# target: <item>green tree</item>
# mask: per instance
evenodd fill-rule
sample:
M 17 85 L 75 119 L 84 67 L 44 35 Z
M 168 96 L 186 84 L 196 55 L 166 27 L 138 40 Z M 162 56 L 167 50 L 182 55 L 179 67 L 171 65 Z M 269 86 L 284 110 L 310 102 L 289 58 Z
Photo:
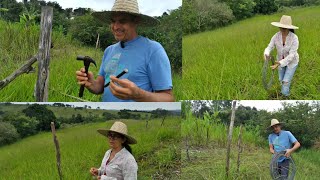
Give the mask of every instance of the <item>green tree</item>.
M 275 0 L 255 0 L 256 6 L 254 8 L 254 13 L 257 14 L 270 14 L 276 12 L 278 9 L 277 4 L 276 6 Z
M 255 0 L 226 0 L 231 9 L 232 9 L 233 13 L 237 20 L 248 18 L 254 15 L 254 8 L 256 4 L 254 1 Z
M 57 119 L 53 112 L 51 110 L 47 109 L 46 105 L 33 104 L 31 105 L 30 105 L 25 109 L 22 111 L 26 116 L 31 118 L 34 117 L 39 122 L 37 126 L 37 130 L 41 131 L 45 130 L 50 130 L 51 128 L 50 124 L 52 123 L 50 122 L 55 122 L 56 128 L 59 128 L 61 123 L 57 122 Z
M 19 137 L 19 133 L 18 135 L 17 131 L 13 125 L 7 122 L 0 122 L 0 146 L 9 144 L 15 142 Z

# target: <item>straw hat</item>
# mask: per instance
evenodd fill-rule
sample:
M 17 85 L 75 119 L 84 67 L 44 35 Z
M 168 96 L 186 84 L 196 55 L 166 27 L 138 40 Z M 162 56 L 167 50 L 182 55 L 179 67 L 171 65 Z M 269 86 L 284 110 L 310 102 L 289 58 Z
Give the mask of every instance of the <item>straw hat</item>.
M 280 123 L 277 119 L 272 119 L 271 121 L 271 125 L 268 127 L 270 128 L 275 125 L 281 125 L 284 123 Z
M 104 23 L 110 23 L 110 19 L 112 14 L 118 12 L 125 13 L 133 15 L 140 17 L 140 24 L 142 25 L 149 26 L 153 26 L 159 23 L 160 22 L 156 19 L 152 17 L 146 15 L 140 14 L 137 0 L 115 0 L 115 2 L 111 10 L 111 11 L 96 12 L 92 14 L 93 16 L 99 20 Z
M 127 125 L 119 121 L 118 121 L 116 122 L 115 122 L 109 130 L 107 129 L 98 129 L 97 131 L 101 134 L 107 137 L 107 136 L 109 132 L 113 132 L 118 133 L 126 137 L 127 139 L 127 143 L 130 144 L 136 144 L 137 142 L 134 138 L 128 135 L 127 126 Z
M 280 22 L 273 22 L 271 23 L 273 26 L 289 29 L 299 29 L 299 27 L 292 25 L 292 21 L 291 16 L 283 15 L 280 20 Z

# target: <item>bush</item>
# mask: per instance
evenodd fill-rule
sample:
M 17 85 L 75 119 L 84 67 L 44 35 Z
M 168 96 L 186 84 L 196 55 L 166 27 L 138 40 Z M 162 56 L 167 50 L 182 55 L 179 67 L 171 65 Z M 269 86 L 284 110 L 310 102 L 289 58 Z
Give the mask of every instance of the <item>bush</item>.
M 15 127 L 11 124 L 7 122 L 0 122 L 0 146 L 9 144 L 15 142 L 19 137 L 19 135 Z

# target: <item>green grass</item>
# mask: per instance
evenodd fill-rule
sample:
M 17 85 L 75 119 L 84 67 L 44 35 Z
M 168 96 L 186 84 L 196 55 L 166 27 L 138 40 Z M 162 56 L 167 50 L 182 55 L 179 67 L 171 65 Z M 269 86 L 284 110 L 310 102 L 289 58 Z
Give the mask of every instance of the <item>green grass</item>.
M 187 121 L 190 125 L 190 121 L 182 120 L 182 130 L 181 134 L 184 141 L 182 142 L 181 163 L 181 179 L 195 179 L 199 180 L 214 179 L 265 179 L 271 179 L 269 172 L 269 163 L 271 159 L 271 156 L 267 142 L 267 137 L 261 137 L 256 130 L 243 129 L 242 140 L 242 145 L 243 149 L 240 158 L 240 170 L 237 174 L 237 163 L 238 149 L 237 144 L 239 131 L 239 127 L 235 127 L 233 133 L 230 160 L 230 173 L 229 178 L 226 178 L 225 174 L 227 143 L 227 126 L 220 124 L 213 124 L 210 131 L 210 140 L 208 144 L 205 143 L 205 132 L 201 131 L 197 132 L 195 127 L 190 129 L 194 130 L 189 132 L 189 152 L 190 162 L 187 158 L 186 149 L 186 138 L 188 127 Z M 318 170 L 320 167 L 320 151 L 309 149 L 302 149 L 302 150 L 293 154 L 293 157 L 297 167 L 296 179 L 318 179 L 320 173 Z
M 180 119 L 166 119 L 163 127 L 160 126 L 161 120 L 154 120 L 149 122 L 149 127 L 145 128 L 145 121 L 139 121 L 127 120 L 123 121 L 129 126 L 129 133 L 137 139 L 138 144 L 131 146 L 139 167 L 138 174 L 139 179 L 163 179 L 164 176 L 168 179 L 178 179 L 180 174 L 180 134 L 175 132 L 180 131 Z M 51 133 L 43 133 L 22 140 L 11 145 L 0 148 L 0 170 L 1 178 L 6 179 L 58 179 L 55 157 L 55 150 Z M 106 150 L 108 150 L 108 146 L 106 138 L 97 133 L 95 129 L 102 128 L 111 127 L 113 120 L 106 123 L 96 123 L 77 126 L 57 131 L 57 136 L 60 143 L 61 153 L 61 163 L 64 179 L 90 179 L 89 171 L 90 167 L 99 166 Z
M 274 86 L 269 92 L 263 89 L 262 80 L 263 53 L 271 38 L 279 29 L 269 24 L 273 21 L 279 21 L 282 14 L 292 15 L 294 25 L 298 25 L 300 29 L 296 31 L 300 42 L 300 46 L 298 51 L 300 56 L 300 63 L 293 80 L 290 99 L 320 99 L 320 65 L 319 61 L 320 53 L 320 36 L 318 35 L 320 30 L 320 6 L 315 7 L 300 8 L 272 15 L 258 16 L 245 20 L 236 23 L 227 27 L 207 32 L 187 36 L 183 37 L 183 74 L 181 82 L 183 91 L 179 91 L 176 95 L 178 99 L 211 99 L 215 100 L 224 99 L 267 99 L 272 98 L 280 89 L 278 81 L 278 73 L 276 73 Z
M 53 102 L 67 102 L 78 101 L 77 99 L 67 96 L 67 94 L 78 98 L 79 89 L 80 87 L 77 83 L 75 75 L 75 71 L 83 67 L 83 63 L 76 60 L 77 55 L 86 55 L 92 57 L 97 62 L 97 69 L 93 64 L 89 70 L 92 71 L 97 77 L 103 54 L 103 50 L 83 46 L 78 42 L 74 40 L 69 36 L 65 36 L 54 30 L 52 40 L 55 46 L 51 50 L 50 72 L 49 81 L 49 97 L 48 101 Z M 39 27 L 37 26 L 31 27 L 28 31 L 22 24 L 11 24 L 0 20 L 0 58 L 1 62 L 5 62 L 0 68 L 0 80 L 4 79 L 26 62 L 30 58 L 37 53 L 39 32 Z M 34 65 L 36 70 L 34 73 L 24 74 L 20 76 L 2 90 L 0 94 L 0 101 L 5 102 L 35 102 L 34 91 L 35 85 L 37 78 L 37 69 L 38 65 L 37 61 Z M 102 95 L 95 95 L 85 90 L 83 98 L 87 101 L 92 101 L 94 102 L 101 101 Z M 173 84 L 181 79 L 178 74 L 173 74 Z M 177 93 L 181 90 L 179 85 L 175 86 L 174 93 Z

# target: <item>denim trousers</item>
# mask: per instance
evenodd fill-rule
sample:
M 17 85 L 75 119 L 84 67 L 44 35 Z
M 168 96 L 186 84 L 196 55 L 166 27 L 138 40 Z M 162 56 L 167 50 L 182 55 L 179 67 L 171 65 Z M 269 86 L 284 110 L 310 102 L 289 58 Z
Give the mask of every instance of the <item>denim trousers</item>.
M 283 67 L 278 66 L 280 67 L 278 68 L 279 74 L 279 80 L 282 87 L 281 88 L 281 93 L 285 96 L 289 96 L 290 94 L 290 87 L 292 79 L 296 70 L 298 66 L 297 64 L 296 66 L 292 68 L 288 68 L 287 66 Z
M 284 161 L 278 163 L 278 169 L 279 173 L 281 176 L 280 180 L 281 179 L 287 179 L 289 174 L 289 165 L 290 167 L 289 161 L 290 160 L 287 159 L 283 160 Z

